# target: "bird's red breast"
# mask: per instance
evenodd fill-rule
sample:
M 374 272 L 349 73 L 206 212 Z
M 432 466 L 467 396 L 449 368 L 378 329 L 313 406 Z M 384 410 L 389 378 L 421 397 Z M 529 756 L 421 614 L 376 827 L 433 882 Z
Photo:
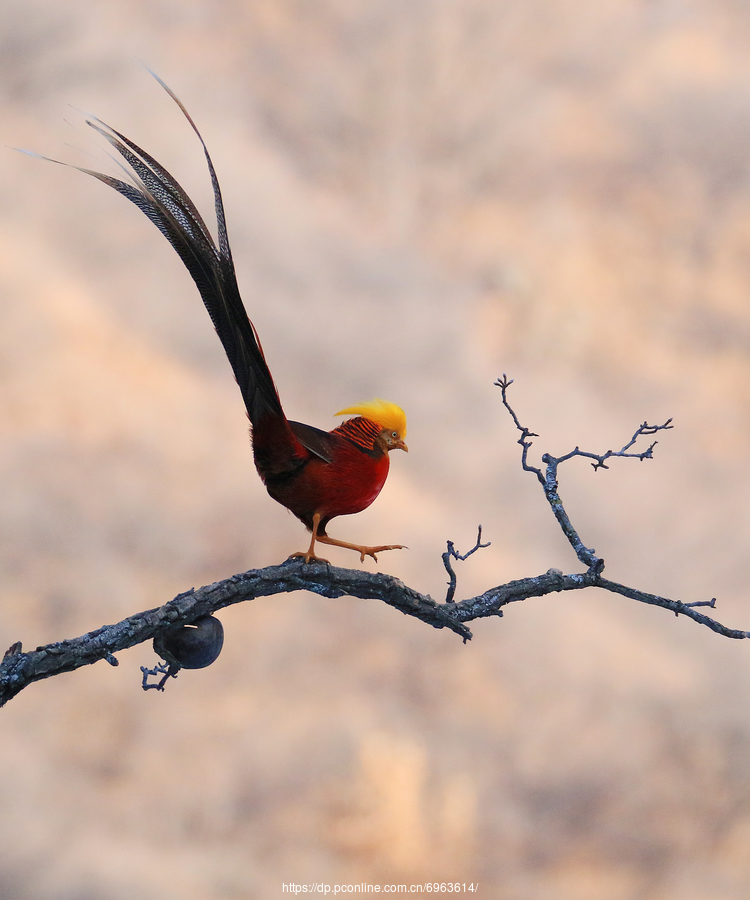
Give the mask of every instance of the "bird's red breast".
M 256 429 L 254 433 L 254 445 L 256 464 L 270 495 L 291 511 L 308 527 L 312 527 L 312 518 L 315 513 L 320 513 L 322 534 L 328 521 L 337 516 L 354 514 L 367 508 L 379 494 L 386 480 L 389 469 L 389 455 L 380 445 L 377 440 L 381 430 L 378 425 L 364 418 L 354 418 L 330 432 L 323 432 L 327 460 L 303 447 L 300 456 L 296 451 L 301 445 L 295 437 L 296 447 L 292 445 L 269 447 L 265 445 L 265 437 L 273 437 L 277 442 L 281 436 L 279 428 Z M 287 471 L 279 471 L 278 465 L 272 469 L 262 464 L 264 460 L 287 459 L 289 463 Z

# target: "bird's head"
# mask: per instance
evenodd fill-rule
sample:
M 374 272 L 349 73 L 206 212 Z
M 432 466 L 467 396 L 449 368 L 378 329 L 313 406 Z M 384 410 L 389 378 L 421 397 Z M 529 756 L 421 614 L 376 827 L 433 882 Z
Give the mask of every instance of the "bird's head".
M 403 410 L 396 404 L 377 398 L 371 401 L 363 402 L 339 411 L 336 415 L 352 415 L 361 416 L 377 424 L 381 429 L 380 439 L 386 450 L 401 449 L 408 452 L 408 448 L 404 441 L 406 434 L 406 416 Z

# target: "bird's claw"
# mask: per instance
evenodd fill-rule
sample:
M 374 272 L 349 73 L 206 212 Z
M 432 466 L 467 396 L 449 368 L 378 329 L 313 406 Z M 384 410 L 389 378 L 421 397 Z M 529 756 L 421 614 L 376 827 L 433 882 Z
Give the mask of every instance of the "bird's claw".
M 299 551 L 291 554 L 288 558 L 289 560 L 296 559 L 303 559 L 306 565 L 312 562 L 317 562 L 330 565 L 329 560 L 318 556 L 308 551 L 308 552 Z
M 395 549 L 409 549 L 403 545 L 380 545 L 382 546 L 368 547 L 360 547 L 356 548 L 360 551 L 360 561 L 364 562 L 366 556 L 371 556 L 376 563 L 377 561 L 377 553 Z

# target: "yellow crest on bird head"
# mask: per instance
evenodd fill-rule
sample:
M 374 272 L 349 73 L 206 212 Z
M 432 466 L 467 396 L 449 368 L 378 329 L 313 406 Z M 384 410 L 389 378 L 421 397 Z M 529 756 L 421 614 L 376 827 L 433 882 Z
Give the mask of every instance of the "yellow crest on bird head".
M 361 416 L 374 422 L 383 428 L 397 433 L 399 439 L 403 440 L 406 435 L 406 416 L 403 410 L 395 404 L 375 397 L 372 401 L 363 402 L 339 411 L 334 415 L 352 415 Z

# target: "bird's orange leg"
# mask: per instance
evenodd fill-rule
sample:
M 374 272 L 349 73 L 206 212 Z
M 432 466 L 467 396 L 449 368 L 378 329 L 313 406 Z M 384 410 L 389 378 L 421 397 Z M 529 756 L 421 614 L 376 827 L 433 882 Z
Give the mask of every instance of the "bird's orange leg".
M 323 537 L 318 537 L 317 533 L 321 518 L 320 513 L 315 513 L 313 517 L 313 524 L 312 535 L 310 545 L 306 552 L 296 552 L 290 555 L 289 559 L 296 558 L 304 558 L 305 563 L 309 563 L 313 561 L 328 563 L 329 561 L 315 555 L 314 550 L 316 540 L 323 541 Z
M 342 541 L 325 535 L 320 535 L 316 538 L 318 542 L 353 550 L 360 553 L 360 561 L 363 562 L 366 556 L 370 556 L 377 562 L 377 553 L 389 550 L 398 549 L 407 549 L 404 545 L 397 545 L 365 546 Z

